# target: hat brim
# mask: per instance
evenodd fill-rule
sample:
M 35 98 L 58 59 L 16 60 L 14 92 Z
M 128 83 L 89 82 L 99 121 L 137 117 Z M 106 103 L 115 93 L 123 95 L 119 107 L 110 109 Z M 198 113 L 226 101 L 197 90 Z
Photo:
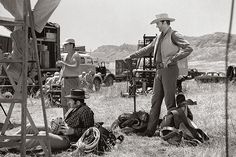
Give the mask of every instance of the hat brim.
M 175 19 L 173 18 L 162 18 L 158 19 L 154 19 L 150 24 L 154 24 L 160 22 L 158 21 L 163 21 L 167 20 L 171 22 L 175 21 Z
M 71 43 L 69 42 L 63 42 L 63 45 Z
M 87 95 L 86 93 L 85 96 L 80 96 L 68 95 L 64 97 L 66 98 L 79 99 L 88 99 L 89 97 L 88 93 Z

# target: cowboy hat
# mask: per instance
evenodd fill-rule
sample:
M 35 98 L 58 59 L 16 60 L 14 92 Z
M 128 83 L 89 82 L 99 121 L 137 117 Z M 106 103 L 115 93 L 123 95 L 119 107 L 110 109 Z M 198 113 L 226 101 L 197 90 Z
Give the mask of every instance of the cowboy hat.
M 59 72 L 55 72 L 54 75 L 55 76 L 59 76 L 61 74 Z
M 167 13 L 163 13 L 161 14 L 156 15 L 156 19 L 155 19 L 149 24 L 154 24 L 159 22 L 160 21 L 165 21 L 166 20 L 172 22 L 176 20 L 174 18 L 170 18 Z
M 71 38 L 66 39 L 63 43 L 63 45 L 70 43 L 75 44 L 75 40 Z
M 78 99 L 88 99 L 89 97 L 89 95 L 84 93 L 86 92 L 85 91 L 80 89 L 71 89 L 70 95 L 66 95 L 65 97 L 67 98 Z

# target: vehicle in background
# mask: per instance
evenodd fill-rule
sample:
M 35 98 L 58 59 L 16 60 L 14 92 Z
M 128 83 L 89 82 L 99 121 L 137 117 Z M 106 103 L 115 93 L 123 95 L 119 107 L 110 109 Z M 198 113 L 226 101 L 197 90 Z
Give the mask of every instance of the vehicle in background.
M 186 78 L 187 79 L 193 79 L 197 76 L 199 76 L 205 74 L 205 72 L 200 72 L 195 68 L 191 69 L 188 70 L 188 74 Z
M 96 73 L 94 78 L 94 82 L 93 80 L 95 87 L 95 89 L 96 91 L 100 89 L 100 86 L 103 82 L 105 85 L 106 86 L 112 86 L 114 82 L 115 78 L 115 75 L 112 73 L 111 72 L 109 69 L 107 69 L 104 61 L 102 61 L 99 66 L 96 67 Z
M 203 75 L 195 77 L 195 81 L 199 82 L 200 83 L 214 83 L 225 82 L 226 78 L 226 75 L 222 72 L 208 72 Z
M 37 44 L 39 60 L 40 68 L 42 76 L 42 83 L 44 84 L 46 80 L 46 73 L 50 73 L 52 74 L 55 72 L 60 70 L 56 65 L 56 61 L 57 61 L 61 59 L 60 50 L 60 26 L 55 23 L 47 22 L 41 33 L 36 32 Z M 2 37 L 1 35 L 0 39 L 3 49 L 4 57 L 7 58 L 11 56 L 12 46 L 12 40 L 9 35 L 9 37 Z M 28 59 L 28 75 L 33 71 L 35 71 L 37 66 L 36 65 L 36 59 L 35 55 L 31 55 Z M 9 79 L 4 71 L 1 72 L 0 80 L 1 84 L 10 85 L 10 81 L 7 79 Z M 35 87 L 36 91 L 39 88 L 38 83 L 38 75 L 36 74 L 34 78 L 33 77 L 34 81 L 33 83 L 38 87 Z M 7 27 L 9 31 L 13 31 L 14 30 L 14 26 L 11 26 Z M 29 30 L 29 37 L 31 37 L 31 30 Z M 3 91 L 7 90 L 9 89 L 4 89 Z M 9 88 L 13 88 L 11 87 L 6 87 Z
M 77 51 L 76 49 L 76 52 L 78 52 L 80 57 L 80 62 L 78 67 L 75 71 L 75 72 L 78 76 L 82 74 L 82 72 L 86 72 L 87 74 L 90 70 L 91 71 L 94 73 L 93 79 L 93 83 L 95 87 L 95 91 L 99 91 L 103 83 L 106 85 L 104 86 L 109 86 L 113 85 L 115 78 L 114 74 L 113 74 L 106 68 L 105 63 L 106 62 L 101 62 L 99 66 L 96 65 L 98 64 L 95 64 L 92 57 L 84 51 Z M 61 57 L 64 61 L 65 60 L 67 53 L 61 53 Z
M 126 81 L 130 78 L 131 75 L 130 70 L 127 65 L 127 63 L 123 60 L 115 60 L 115 79 L 117 82 Z M 132 69 L 134 69 L 137 64 L 137 60 L 132 60 Z
M 55 73 L 53 72 L 59 71 L 59 69 L 56 65 L 56 61 L 60 60 L 61 59 L 60 52 L 60 26 L 56 23 L 47 22 L 45 26 L 41 33 L 36 32 L 37 44 L 39 58 L 40 66 L 42 73 L 50 72 Z M 3 48 L 3 52 L 8 54 L 11 55 L 12 47 L 12 41 L 9 35 L 9 37 L 0 36 L 0 40 Z M 28 59 L 29 61 L 28 66 L 29 68 L 29 72 L 32 68 L 33 67 L 37 67 L 33 64 L 35 64 L 35 57 L 34 57 Z M 14 30 L 14 26 L 10 26 L 8 27 L 9 31 L 13 31 Z M 30 29 L 29 31 L 29 36 L 32 36 Z

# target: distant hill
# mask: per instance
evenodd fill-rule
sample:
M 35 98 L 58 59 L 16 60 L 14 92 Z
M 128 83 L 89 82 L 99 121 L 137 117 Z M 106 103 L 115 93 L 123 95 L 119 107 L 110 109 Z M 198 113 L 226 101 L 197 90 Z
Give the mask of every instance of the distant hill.
M 224 61 L 225 57 L 226 49 L 227 36 L 229 35 L 227 33 L 217 32 L 213 34 L 204 35 L 199 37 L 186 37 L 186 39 L 190 42 L 193 47 L 194 51 L 193 52 L 189 57 L 190 61 Z M 232 35 L 229 49 L 229 60 L 236 63 L 236 35 Z
M 194 50 L 192 54 L 189 56 L 189 60 L 192 61 L 222 61 L 225 59 L 225 55 L 227 38 L 228 33 L 217 32 L 213 34 L 209 34 L 197 37 L 193 37 L 185 36 L 185 38 L 189 41 L 192 46 Z M 95 57 L 99 58 L 105 61 L 113 61 L 117 59 L 122 59 L 137 50 L 137 45 L 123 44 L 119 46 L 111 45 L 104 45 L 99 47 L 94 51 L 90 54 Z M 232 62 L 236 63 L 236 35 L 232 35 L 231 37 L 231 41 L 229 49 L 229 61 Z
M 107 61 L 113 61 L 119 59 L 121 59 L 136 51 L 137 50 L 137 46 L 135 45 L 125 44 L 123 44 L 119 46 L 111 45 L 104 45 L 99 47 L 94 51 L 90 54 L 93 56 L 101 59 Z

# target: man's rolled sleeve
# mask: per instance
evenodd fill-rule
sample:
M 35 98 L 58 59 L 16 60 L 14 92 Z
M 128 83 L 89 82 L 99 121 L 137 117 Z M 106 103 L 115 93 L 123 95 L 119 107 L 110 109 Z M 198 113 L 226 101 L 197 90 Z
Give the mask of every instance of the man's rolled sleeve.
M 172 37 L 172 42 L 176 45 L 181 48 L 179 52 L 172 58 L 172 62 L 175 62 L 184 58 L 191 54 L 191 53 L 193 50 L 188 41 L 184 39 L 184 38 L 180 33 L 176 32 L 174 32 L 173 34 L 172 32 L 171 39 Z

